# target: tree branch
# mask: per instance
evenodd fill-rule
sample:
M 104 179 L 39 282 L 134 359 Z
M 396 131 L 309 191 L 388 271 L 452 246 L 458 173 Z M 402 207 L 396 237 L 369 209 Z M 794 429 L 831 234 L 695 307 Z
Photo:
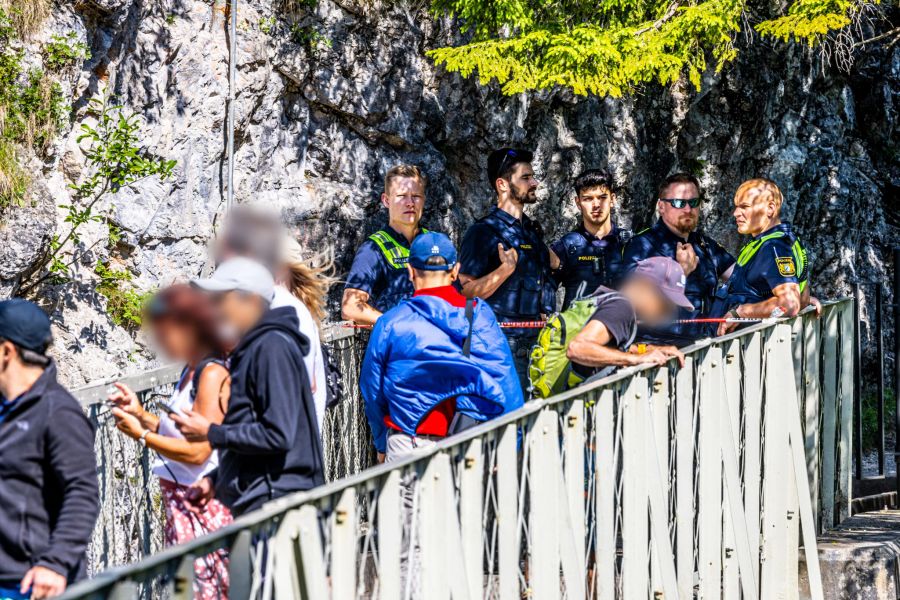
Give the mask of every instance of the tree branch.
M 854 43 L 851 48 L 854 49 L 889 37 L 900 38 L 900 27 L 896 27 L 884 33 L 874 37 Z M 890 45 L 896 42 L 895 38 Z
M 681 4 L 680 0 L 676 0 L 669 5 L 663 16 L 656 20 L 651 25 L 638 30 L 634 34 L 635 37 L 639 36 L 652 30 L 658 30 L 662 25 L 673 17 L 676 13 Z

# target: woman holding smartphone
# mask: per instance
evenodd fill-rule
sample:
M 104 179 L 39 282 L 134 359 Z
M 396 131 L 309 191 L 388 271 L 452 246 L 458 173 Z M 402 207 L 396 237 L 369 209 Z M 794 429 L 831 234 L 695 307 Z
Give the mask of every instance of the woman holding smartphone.
M 211 302 L 205 295 L 185 284 L 177 284 L 160 291 L 149 303 L 145 318 L 158 348 L 171 360 L 182 362 L 186 365 L 171 397 L 160 404 L 160 416 L 145 411 L 136 394 L 126 384 L 116 383 L 117 391 L 109 396 L 118 429 L 158 454 L 152 470 L 159 477 L 166 513 L 165 536 L 167 545 L 182 543 L 229 524 L 233 519 L 227 508 L 213 499 L 200 510 L 190 503 L 189 487 L 217 467 L 217 455 L 207 442 L 188 442 L 178 431 L 168 413 L 191 411 L 200 413 L 213 423 L 221 423 L 228 405 L 230 379 L 224 360 L 228 348 L 218 333 Z M 227 555 L 223 550 L 196 560 L 195 598 L 206 600 L 227 598 L 228 580 Z

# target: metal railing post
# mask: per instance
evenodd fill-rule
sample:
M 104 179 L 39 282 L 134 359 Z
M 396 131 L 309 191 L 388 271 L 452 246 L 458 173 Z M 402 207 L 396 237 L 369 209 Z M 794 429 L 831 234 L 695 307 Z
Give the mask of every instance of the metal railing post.
M 883 293 L 881 282 L 877 282 L 875 289 L 875 307 L 874 326 L 877 360 L 877 374 L 876 378 L 877 392 L 877 430 L 876 439 L 878 459 L 878 474 L 883 477 L 885 473 L 884 401 L 885 382 L 884 373 L 884 346 L 883 323 Z
M 893 264 L 894 268 L 893 279 L 893 295 L 892 299 L 894 319 L 894 383 L 895 421 L 895 434 L 900 431 L 900 409 L 900 389 L 900 247 L 895 247 L 893 251 Z M 895 465 L 900 466 L 900 445 L 895 441 L 894 455 Z M 897 483 L 898 503 L 900 503 L 900 468 L 898 469 Z
M 862 416 L 861 367 L 860 310 L 860 304 L 861 296 L 859 283 L 853 283 L 853 319 L 853 333 L 854 337 L 853 344 L 854 356 L 853 399 L 854 439 L 853 448 L 855 468 L 855 478 L 860 481 L 863 477 Z

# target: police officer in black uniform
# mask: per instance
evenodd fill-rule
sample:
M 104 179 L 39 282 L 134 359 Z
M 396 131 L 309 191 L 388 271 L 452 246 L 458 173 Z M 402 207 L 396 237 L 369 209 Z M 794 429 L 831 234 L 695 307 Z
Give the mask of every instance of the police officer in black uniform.
M 699 182 L 694 176 L 686 173 L 676 173 L 666 178 L 658 188 L 656 207 L 659 219 L 653 226 L 639 233 L 628 243 L 623 253 L 624 271 L 631 272 L 640 261 L 655 256 L 662 256 L 676 260 L 686 274 L 685 293 L 695 307 L 693 309 L 679 308 L 678 319 L 695 319 L 707 316 L 712 307 L 719 281 L 727 281 L 733 269 L 734 259 L 719 243 L 699 230 L 701 198 Z M 681 347 L 691 344 L 697 339 L 709 335 L 706 327 L 695 324 L 673 324 L 651 326 L 640 326 L 637 340 L 657 344 L 670 344 Z
M 588 170 L 577 177 L 574 183 L 576 196 L 575 202 L 581 213 L 581 223 L 577 229 L 569 232 L 551 245 L 551 261 L 554 265 L 553 275 L 555 280 L 564 287 L 565 293 L 563 305 L 563 311 L 576 299 L 591 295 L 599 286 L 614 287 L 622 277 L 622 249 L 631 236 L 630 230 L 619 228 L 611 217 L 616 200 L 612 179 L 607 172 L 599 170 Z
M 361 324 L 373 324 L 383 313 L 397 305 L 400 301 L 413 295 L 414 291 L 406 266 L 412 241 L 419 234 L 428 231 L 420 226 L 425 200 L 426 178 L 417 166 L 410 165 L 398 165 L 391 168 L 386 175 L 381 201 L 388 211 L 388 225 L 370 236 L 358 249 L 346 282 L 342 303 L 342 318 Z
M 531 163 L 533 156 L 529 151 L 513 148 L 501 148 L 488 156 L 488 178 L 497 196 L 497 207 L 467 230 L 461 245 L 459 278 L 463 295 L 488 301 L 500 322 L 537 320 L 554 309 L 556 285 L 551 276 L 549 249 L 544 242 L 541 227 L 524 214 L 524 206 L 537 202 L 536 191 L 538 185 Z M 535 342 L 539 328 L 509 328 L 504 330 L 509 341 L 523 389 L 527 388 L 527 369 L 530 351 Z

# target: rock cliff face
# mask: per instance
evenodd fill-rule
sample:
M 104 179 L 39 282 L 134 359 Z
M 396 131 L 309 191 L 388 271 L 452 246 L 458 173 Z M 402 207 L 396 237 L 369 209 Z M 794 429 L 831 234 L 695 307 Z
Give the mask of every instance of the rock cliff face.
M 849 75 L 823 64 L 817 56 L 798 47 L 747 45 L 736 63 L 705 79 L 700 93 L 682 83 L 665 90 L 651 85 L 630 99 L 576 98 L 562 91 L 504 98 L 497 89 L 441 72 L 423 55 L 426 49 L 450 43 L 458 34 L 452 23 L 431 18 L 423 2 L 381 4 L 351 0 L 320 0 L 314 9 L 299 8 L 290 18 L 269 0 L 250 0 L 238 6 L 235 168 L 236 200 L 276 206 L 307 248 L 333 246 L 340 271 L 345 273 L 358 242 L 384 222 L 378 200 L 383 172 L 400 161 L 420 164 L 430 177 L 425 222 L 456 237 L 492 204 L 484 168 L 488 150 L 508 142 L 535 148 L 537 173 L 545 183 L 536 212 L 553 238 L 575 223 L 568 182 L 583 168 L 610 168 L 621 186 L 618 220 L 637 229 L 651 223 L 653 190 L 658 179 L 679 168 L 696 172 L 705 185 L 704 228 L 734 251 L 740 244 L 730 217 L 730 200 L 739 181 L 763 173 L 779 182 L 787 199 L 786 211 L 811 251 L 814 291 L 824 298 L 847 293 L 853 280 L 886 282 L 891 266 L 886 248 L 900 240 L 900 44 L 889 50 L 873 45 Z M 73 31 L 91 47 L 92 57 L 66 84 L 75 125 L 84 118 L 87 100 L 103 89 L 143 117 L 142 140 L 148 150 L 178 162 L 174 177 L 163 184 L 153 178 L 116 194 L 107 208 L 125 236 L 111 251 L 102 243 L 79 265 L 79 283 L 47 288 L 39 297 L 53 313 L 57 329 L 56 351 L 68 381 L 74 385 L 138 368 L 152 356 L 132 336 L 112 324 L 92 283 L 90 265 L 107 256 L 129 268 L 142 290 L 197 275 L 207 263 L 207 244 L 223 211 L 226 173 L 225 118 L 228 101 L 228 15 L 224 4 L 186 0 L 91 0 L 83 3 L 61 2 L 27 48 L 32 55 L 51 34 Z M 34 165 L 39 176 L 30 206 L 6 210 L 0 232 L 0 291 L 7 290 L 44 250 L 53 230 L 64 227 L 54 207 L 67 201 L 67 187 L 85 168 L 75 128 L 62 134 L 46 162 Z M 107 234 L 103 226 L 86 234 L 86 246 Z

